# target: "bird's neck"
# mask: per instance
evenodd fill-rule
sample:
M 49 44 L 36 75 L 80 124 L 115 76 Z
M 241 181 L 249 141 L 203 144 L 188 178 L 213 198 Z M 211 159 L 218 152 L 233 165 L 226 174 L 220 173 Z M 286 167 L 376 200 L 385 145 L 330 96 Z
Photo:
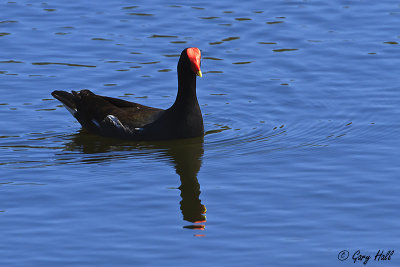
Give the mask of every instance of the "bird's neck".
M 198 104 L 196 92 L 196 77 L 194 73 L 190 72 L 191 73 L 187 72 L 186 73 L 182 72 L 178 72 L 178 91 L 176 99 L 174 105 L 177 108 L 188 108 L 198 106 Z

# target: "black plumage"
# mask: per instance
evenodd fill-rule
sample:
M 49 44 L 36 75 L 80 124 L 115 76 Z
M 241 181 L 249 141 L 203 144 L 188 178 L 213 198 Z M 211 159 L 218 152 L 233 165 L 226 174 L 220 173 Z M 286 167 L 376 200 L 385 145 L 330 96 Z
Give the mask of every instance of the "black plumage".
M 200 50 L 197 48 L 187 48 L 182 51 L 177 67 L 178 77 L 178 91 L 176 99 L 172 106 L 166 110 L 150 107 L 116 98 L 97 95 L 88 90 L 82 90 L 78 92 L 55 91 L 51 93 L 55 98 L 62 102 L 65 106 L 81 124 L 83 128 L 92 133 L 104 136 L 135 140 L 152 140 L 175 139 L 195 137 L 204 135 L 203 119 L 196 95 L 196 74 L 201 77 L 200 64 Z

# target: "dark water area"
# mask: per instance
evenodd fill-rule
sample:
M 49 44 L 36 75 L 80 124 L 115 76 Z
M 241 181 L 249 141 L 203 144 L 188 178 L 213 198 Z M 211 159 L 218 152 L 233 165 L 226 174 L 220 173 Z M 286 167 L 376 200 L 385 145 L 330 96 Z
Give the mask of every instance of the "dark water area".
M 0 1 L 0 229 L 0 266 L 200 266 L 206 264 L 213 266 L 345 266 L 365 263 L 358 256 L 371 256 L 366 265 L 400 266 L 400 223 L 398 218 L 400 178 L 400 74 L 400 5 L 398 1 L 213 1 L 166 2 L 162 1 L 57 1 Z M 206 133 L 205 138 L 159 142 L 132 142 L 103 138 L 86 133 L 61 104 L 49 94 L 54 90 L 78 90 L 86 88 L 98 94 L 117 97 L 155 107 L 168 108 L 174 101 L 177 90 L 176 64 L 182 49 L 193 46 L 201 48 L 203 78 L 197 80 L 197 93 L 203 114 Z M 391 257 L 377 261 L 376 253 L 394 251 Z

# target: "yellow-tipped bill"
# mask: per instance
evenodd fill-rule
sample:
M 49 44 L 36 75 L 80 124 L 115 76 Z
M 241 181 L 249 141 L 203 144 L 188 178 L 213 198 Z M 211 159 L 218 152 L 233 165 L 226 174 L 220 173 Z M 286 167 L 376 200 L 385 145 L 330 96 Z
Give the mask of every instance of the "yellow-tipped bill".
M 199 71 L 195 74 L 198 75 L 200 77 L 202 77 L 202 73 L 201 70 L 197 70 Z

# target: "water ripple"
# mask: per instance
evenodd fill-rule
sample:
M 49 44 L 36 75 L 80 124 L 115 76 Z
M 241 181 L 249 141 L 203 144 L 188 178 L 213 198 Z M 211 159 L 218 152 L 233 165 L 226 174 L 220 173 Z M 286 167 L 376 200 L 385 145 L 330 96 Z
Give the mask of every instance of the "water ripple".
M 225 125 L 215 124 L 212 128 L 217 127 L 206 132 L 206 139 L 205 147 L 206 151 L 212 151 L 211 154 L 217 155 L 224 151 L 235 151 L 235 156 L 239 156 L 245 154 L 261 154 L 279 150 L 290 150 L 307 147 L 321 147 L 328 146 L 333 143 L 339 138 L 346 136 L 351 129 L 352 122 L 332 121 L 321 121 L 283 124 L 281 125 L 273 126 L 262 121 L 250 127 L 244 123 L 232 122 Z

